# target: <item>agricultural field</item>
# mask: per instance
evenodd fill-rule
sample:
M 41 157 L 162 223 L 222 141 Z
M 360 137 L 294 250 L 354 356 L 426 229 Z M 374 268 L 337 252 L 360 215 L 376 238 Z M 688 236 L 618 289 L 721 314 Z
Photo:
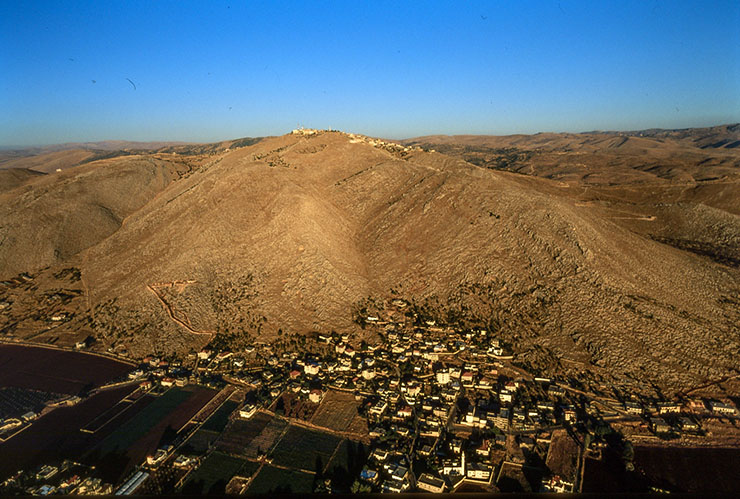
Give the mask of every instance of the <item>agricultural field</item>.
M 504 463 L 503 467 L 498 478 L 496 485 L 501 493 L 518 493 L 522 492 L 530 494 L 538 491 L 532 488 L 532 481 L 539 483 L 538 477 L 532 477 L 526 472 L 524 468 L 519 466 L 508 463 Z M 529 471 L 531 468 L 527 468 Z
M 305 494 L 313 492 L 314 486 L 314 475 L 310 473 L 282 469 L 267 465 L 265 465 L 253 480 L 246 492 L 250 494 L 284 493 Z
M 288 423 L 280 418 L 272 418 L 265 426 L 260 433 L 251 440 L 244 450 L 244 456 L 255 458 L 261 453 L 266 453 L 273 447 L 287 427 Z
M 11 387 L 0 387 L 0 419 L 13 418 L 17 418 L 29 411 L 38 412 L 49 402 L 62 398 L 62 395 L 34 390 Z
M 242 468 L 239 470 L 238 475 L 245 478 L 249 478 L 253 476 L 259 469 L 261 465 L 261 462 L 246 460 Z
M 122 426 L 102 442 L 100 449 L 103 455 L 120 450 L 128 449 L 138 440 L 144 436 L 191 396 L 191 392 L 178 389 L 171 389 L 163 395 L 155 399 L 130 421 Z
M 201 429 L 220 433 L 225 429 L 229 421 L 230 416 L 238 406 L 238 403 L 230 400 L 228 400 L 202 425 Z
M 249 444 L 265 429 L 268 424 L 272 420 L 272 416 L 259 412 L 251 418 L 247 420 L 239 419 L 234 419 L 222 434 L 217 444 L 218 448 L 226 453 L 238 455 L 245 455 Z
M 129 364 L 95 355 L 39 347 L 0 344 L 0 386 L 22 388 L 47 392 L 76 395 L 83 391 L 122 377 L 134 368 Z M 48 368 L 53 365 L 53 370 Z
M 109 425 L 114 423 L 118 425 L 122 424 L 145 407 L 155 399 L 153 397 L 141 396 L 142 392 L 137 390 L 132 395 L 123 399 L 104 413 L 100 415 L 83 426 L 81 430 L 87 432 L 94 433 Z
M 191 494 L 195 495 L 208 494 L 223 494 L 227 485 L 231 478 L 239 472 L 245 465 L 247 461 L 241 458 L 234 457 L 217 451 L 210 454 L 203 462 L 200 467 L 191 474 L 181 491 L 185 494 Z M 249 463 L 253 465 L 257 463 Z
M 103 440 L 87 457 L 92 461 L 102 459 L 110 471 L 121 476 L 131 469 L 132 465 L 142 461 L 147 455 L 155 452 L 158 447 L 172 442 L 181 428 L 217 393 L 213 390 L 201 387 L 187 387 L 185 388 L 173 388 L 156 398 L 129 420 L 120 426 Z M 106 461 L 106 456 L 111 456 Z
M 330 429 L 336 431 L 347 431 L 350 425 L 357 414 L 357 402 L 353 394 L 331 390 L 327 392 L 319 407 L 314 414 L 311 420 L 312 424 Z
M 201 429 L 196 431 L 187 441 L 184 445 L 181 452 L 188 455 L 204 455 L 219 437 L 219 433 Z
M 166 463 L 153 470 L 149 470 L 149 477 L 136 491 L 136 496 L 157 495 L 163 495 L 175 489 L 177 485 L 188 472 L 189 470 L 174 467 L 170 463 Z
M 82 431 L 96 433 L 100 441 L 106 437 L 133 418 L 157 398 L 149 396 L 138 397 L 130 402 L 126 401 L 131 399 L 131 394 L 105 412 L 94 418 L 85 424 L 81 429 Z
M 365 443 L 369 443 L 370 439 L 369 435 L 368 422 L 367 418 L 356 414 L 348 427 L 345 432 L 353 434 L 352 438 L 356 438 L 365 442 Z
M 582 486 L 582 492 L 587 493 L 644 493 L 648 491 L 645 481 L 638 473 L 627 471 L 621 456 L 607 448 L 602 453 L 602 460 L 587 457 L 584 461 L 584 466 Z
M 342 439 L 334 435 L 291 425 L 269 455 L 275 465 L 313 472 L 318 471 L 323 472 L 329 462 Z
M 0 444 L 0 456 L 13 456 L 13 459 L 0 460 L 0 482 L 19 469 L 29 469 L 41 463 L 71 459 L 78 462 L 88 450 L 99 443 L 106 431 L 94 435 L 78 431 L 81 425 L 95 418 L 116 404 L 132 390 L 132 386 L 124 386 L 102 391 L 73 406 L 57 408 L 37 420 L 28 428 Z
M 358 473 L 366 463 L 370 448 L 361 442 L 357 442 L 345 439 L 343 440 L 326 469 L 329 472 L 339 468 L 347 470 L 358 468 Z
M 236 391 L 235 387 L 229 385 L 216 394 L 193 419 L 194 422 L 203 423 L 212 416 L 215 411 Z

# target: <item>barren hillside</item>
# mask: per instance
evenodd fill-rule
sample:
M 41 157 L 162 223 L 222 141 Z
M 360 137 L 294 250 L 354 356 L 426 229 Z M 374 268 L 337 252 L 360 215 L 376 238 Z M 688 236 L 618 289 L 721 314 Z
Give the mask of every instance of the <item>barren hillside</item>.
M 400 296 L 444 322 L 489 327 L 514 347 L 518 359 L 540 372 L 594 370 L 616 383 L 647 390 L 653 385 L 674 391 L 737 375 L 740 308 L 738 169 L 737 149 L 717 148 L 709 152 L 678 138 L 673 146 L 657 145 L 654 138 L 610 135 L 500 138 L 427 138 L 410 141 L 436 153 L 338 132 L 293 134 L 225 147 L 161 152 L 91 162 L 63 173 L 36 178 L 0 195 L 0 277 L 9 279 L 0 291 L 0 332 L 41 341 L 69 342 L 90 331 L 100 340 L 97 346 L 142 355 L 152 351 L 184 352 L 207 343 L 214 334 L 233 344 L 275 338 L 279 331 L 300 332 L 339 330 L 361 332 L 355 321 L 359 306 Z M 49 315 L 64 310 L 68 321 L 49 329 Z M 514 155 L 509 166 L 499 164 L 508 156 Z

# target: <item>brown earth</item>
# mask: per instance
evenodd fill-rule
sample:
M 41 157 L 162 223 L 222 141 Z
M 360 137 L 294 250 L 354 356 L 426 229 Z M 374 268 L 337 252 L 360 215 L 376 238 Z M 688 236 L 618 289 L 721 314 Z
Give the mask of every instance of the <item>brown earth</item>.
M 546 467 L 553 475 L 557 475 L 569 482 L 575 483 L 577 477 L 580 443 L 575 440 L 566 430 L 556 430 L 552 433 L 552 437 L 546 459 Z
M 12 168 L 10 169 L 0 170 L 0 192 L 12 190 L 42 174 L 41 172 L 36 172 L 36 171 L 23 168 Z
M 43 173 L 49 173 L 54 172 L 58 169 L 67 169 L 78 165 L 95 157 L 95 152 L 81 149 L 73 149 L 71 150 L 57 151 L 40 154 L 27 155 L 23 153 L 0 153 L 0 172 L 5 169 L 26 169 Z
M 30 179 L 0 195 L 0 297 L 10 304 L 0 311 L 0 332 L 36 340 L 67 342 L 89 332 L 98 338 L 98 346 L 141 356 L 151 352 L 185 352 L 209 342 L 213 332 L 220 341 L 276 338 L 277 332 L 360 331 L 355 319 L 363 304 L 399 296 L 446 323 L 487 326 L 514 348 L 516 361 L 542 373 L 576 374 L 584 368 L 629 391 L 685 390 L 736 376 L 740 341 L 740 149 L 736 148 L 737 125 L 692 131 L 534 135 L 510 137 L 430 137 L 406 141 L 437 152 L 393 146 L 357 136 L 334 132 L 189 146 L 94 161 L 63 172 Z M 48 307 L 67 311 L 72 317 L 62 325 L 50 326 Z M 50 303 L 48 296 L 66 288 L 73 296 L 63 306 Z M 76 269 L 81 278 L 73 284 L 62 269 Z
M 311 423 L 317 426 L 326 428 L 339 432 L 352 431 L 353 422 L 357 419 L 355 418 L 366 419 L 358 416 L 357 405 L 357 401 L 352 393 L 329 390 L 324 396 L 323 400 L 311 419 Z M 358 432 L 363 435 L 367 434 L 367 429 L 365 423 L 365 432 Z

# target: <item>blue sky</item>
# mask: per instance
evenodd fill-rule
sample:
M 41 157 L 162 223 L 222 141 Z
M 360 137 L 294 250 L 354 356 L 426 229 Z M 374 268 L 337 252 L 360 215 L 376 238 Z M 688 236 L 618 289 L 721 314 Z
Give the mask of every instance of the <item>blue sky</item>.
M 22 145 L 114 139 L 207 141 L 285 133 L 297 126 L 338 129 L 397 139 L 433 133 L 474 133 L 497 134 L 706 126 L 740 121 L 740 2 L 641 1 L 445 2 L 314 1 L 268 2 L 158 2 L 22 2 L 0 1 L 0 145 Z

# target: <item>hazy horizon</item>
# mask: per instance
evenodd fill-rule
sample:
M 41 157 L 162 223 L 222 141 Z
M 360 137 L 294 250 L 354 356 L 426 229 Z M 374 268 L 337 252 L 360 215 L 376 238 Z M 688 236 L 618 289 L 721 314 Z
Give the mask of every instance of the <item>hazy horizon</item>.
M 616 131 L 702 127 L 740 122 L 740 48 L 736 42 L 740 3 L 715 1 L 710 8 L 699 2 L 640 2 L 596 3 L 555 1 L 543 3 L 434 2 L 425 4 L 251 4 L 168 2 L 5 4 L 2 8 L 0 41 L 5 49 L 0 61 L 0 145 L 18 147 L 112 140 L 210 142 L 240 137 L 280 135 L 296 127 L 332 128 L 386 138 L 403 138 L 434 134 L 509 134 L 551 132 Z
M 274 137 L 290 133 L 292 129 L 274 135 L 254 136 L 255 135 L 245 136 L 218 138 L 211 140 L 182 140 L 174 139 L 170 140 L 153 138 L 148 140 L 134 140 L 113 138 L 96 140 L 77 140 L 65 142 L 30 144 L 25 145 L 13 144 L 0 144 L 0 150 L 14 150 L 51 147 L 72 144 L 128 143 L 149 144 L 163 143 L 178 144 L 203 144 L 248 138 L 263 138 Z M 638 129 L 608 130 L 580 130 L 576 131 L 564 130 L 546 130 L 535 132 L 505 133 L 500 134 L 472 133 L 462 133 L 448 134 L 431 132 L 423 135 L 419 135 L 399 137 L 375 136 L 383 139 L 400 141 L 427 136 L 466 136 L 470 135 L 491 136 L 503 136 L 549 134 L 623 133 L 632 133 L 651 130 L 686 130 L 736 125 L 740 123 L 718 123 L 702 126 L 693 126 L 677 128 L 669 128 L 655 127 Z M 354 130 L 337 130 L 342 132 L 353 133 L 361 133 Z

